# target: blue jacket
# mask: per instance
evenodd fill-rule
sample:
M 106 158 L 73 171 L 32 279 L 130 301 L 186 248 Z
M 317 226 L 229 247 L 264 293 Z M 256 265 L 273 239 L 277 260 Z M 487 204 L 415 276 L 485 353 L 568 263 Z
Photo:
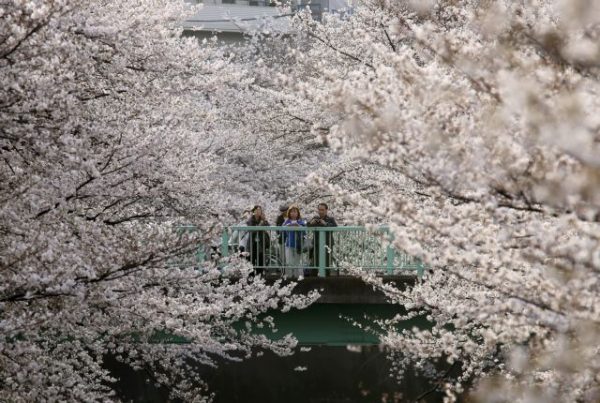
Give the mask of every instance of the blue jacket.
M 292 248 L 300 249 L 302 245 L 302 238 L 305 234 L 305 231 L 284 231 L 285 246 Z M 289 226 L 293 223 L 288 217 L 283 224 L 283 226 Z M 306 221 L 301 219 L 296 222 L 299 226 L 306 226 Z

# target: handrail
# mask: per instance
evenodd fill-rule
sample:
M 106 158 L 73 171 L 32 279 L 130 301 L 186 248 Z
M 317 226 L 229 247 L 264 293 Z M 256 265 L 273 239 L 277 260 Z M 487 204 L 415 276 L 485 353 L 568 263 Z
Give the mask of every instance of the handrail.
M 282 234 L 293 232 L 303 233 L 305 237 L 313 236 L 312 240 L 300 239 L 300 250 L 309 245 L 313 250 L 309 253 L 310 263 L 305 262 L 289 264 L 282 251 L 282 247 L 277 248 L 258 246 L 253 250 L 245 251 L 251 255 L 255 254 L 264 255 L 259 259 L 251 259 L 256 268 L 266 269 L 279 265 L 286 269 L 318 269 L 319 277 L 325 277 L 329 271 L 339 269 L 338 263 L 341 257 L 350 260 L 349 264 L 364 268 L 385 270 L 386 274 L 391 275 L 399 271 L 416 270 L 418 277 L 422 276 L 424 269 L 422 262 L 394 249 L 392 245 L 393 235 L 389 230 L 389 226 L 339 226 L 335 227 L 315 226 L 257 226 L 237 225 L 226 228 L 223 232 L 221 247 L 221 256 L 228 257 L 232 244 L 228 235 L 238 232 L 238 237 L 240 233 L 258 233 L 267 234 L 268 242 L 272 242 L 271 237 L 282 246 Z M 365 254 L 368 250 L 371 260 L 366 262 Z M 347 251 L 350 249 L 358 252 L 355 256 Z M 387 239 L 382 242 L 379 236 L 383 236 Z
M 230 228 L 234 230 L 251 231 L 263 230 L 264 231 L 286 231 L 290 230 L 295 231 L 313 231 L 336 232 L 373 232 L 377 231 L 388 232 L 390 227 L 384 226 L 377 227 L 374 231 L 367 227 L 363 226 L 339 226 L 335 227 L 313 226 L 302 226 L 298 227 L 284 226 L 231 226 L 227 228 Z
M 339 271 L 342 263 L 368 270 L 377 270 L 389 275 L 416 271 L 417 277 L 422 277 L 424 270 L 423 262 L 393 248 L 393 235 L 387 225 L 373 226 L 340 226 L 334 227 L 312 226 L 259 226 L 236 225 L 223 228 L 220 248 L 212 247 L 208 254 L 200 244 L 194 257 L 196 262 L 217 258 L 226 258 L 235 254 L 246 257 L 254 266 L 255 270 L 294 276 L 300 276 L 308 271 L 318 271 L 319 277 L 324 277 L 333 271 Z M 181 234 L 198 229 L 193 225 L 179 225 L 176 230 Z M 298 233 L 287 245 L 286 241 L 289 233 Z M 226 268 L 227 260 L 223 259 L 219 264 L 221 268 Z M 244 237 L 246 244 L 239 243 Z M 250 237 L 254 243 L 248 243 Z M 241 248 L 244 253 L 240 255 Z

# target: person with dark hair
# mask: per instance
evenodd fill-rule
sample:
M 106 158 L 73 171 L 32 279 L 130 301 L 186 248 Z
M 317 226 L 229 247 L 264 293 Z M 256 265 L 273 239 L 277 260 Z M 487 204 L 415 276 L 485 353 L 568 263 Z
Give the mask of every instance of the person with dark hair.
M 329 269 L 332 265 L 332 254 L 334 243 L 333 234 L 330 232 L 315 231 L 313 238 L 313 246 L 311 252 L 312 261 L 314 267 L 319 267 L 320 262 L 319 259 L 319 236 L 325 236 L 325 267 Z M 337 227 L 337 224 L 334 218 L 328 214 L 328 206 L 325 202 L 318 205 L 318 215 L 314 216 L 308 223 L 308 227 Z M 316 269 L 311 271 L 315 273 Z M 330 273 L 326 272 L 327 276 Z
M 270 241 L 269 234 L 265 231 L 250 231 L 248 242 L 248 248 L 249 258 L 252 264 L 255 268 L 255 273 L 260 274 L 264 272 L 265 264 L 265 257 L 268 253 L 270 246 Z M 247 222 L 247 226 L 270 226 L 264 214 L 261 206 L 257 205 L 250 210 L 252 214 Z
M 289 208 L 290 207 L 286 204 L 282 204 L 281 206 L 280 204 L 279 211 L 280 213 L 276 219 L 276 226 L 282 226 L 285 221 L 287 217 L 287 212 Z
M 280 259 L 284 259 L 285 247 L 284 231 L 277 231 L 277 252 Z M 282 226 L 287 218 L 287 212 L 290 207 L 286 204 L 282 204 L 279 208 L 280 213 L 276 219 L 276 226 Z

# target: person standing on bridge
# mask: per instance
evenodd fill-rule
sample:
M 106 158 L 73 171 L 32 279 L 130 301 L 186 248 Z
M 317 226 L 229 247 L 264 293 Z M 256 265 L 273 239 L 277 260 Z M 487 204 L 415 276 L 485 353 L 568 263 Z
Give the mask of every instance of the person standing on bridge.
M 295 277 L 301 277 L 303 273 L 302 262 L 302 246 L 305 235 L 305 231 L 284 231 L 285 255 L 285 274 Z M 299 206 L 293 205 L 289 207 L 287 214 L 287 219 L 284 221 L 283 226 L 290 227 L 306 227 L 306 222 L 301 217 Z
M 260 274 L 264 272 L 265 264 L 265 258 L 269 251 L 270 247 L 270 240 L 269 235 L 266 231 L 260 230 L 255 231 L 250 231 L 248 242 L 248 248 L 249 258 L 252 264 L 255 268 L 255 273 Z M 261 206 L 257 205 L 250 210 L 252 214 L 247 222 L 247 226 L 270 226 L 264 214 Z
M 283 231 L 276 231 L 277 239 L 277 254 L 280 259 L 284 259 L 285 253 L 285 240 Z M 289 204 L 282 204 L 279 208 L 280 213 L 276 219 L 276 223 L 275 225 L 279 227 L 283 226 L 283 225 L 287 218 L 287 212 L 289 208 Z
M 332 265 L 332 254 L 334 243 L 333 235 L 332 232 L 320 231 L 315 231 L 313 238 L 313 246 L 311 252 L 314 267 L 318 268 L 320 263 L 319 248 L 319 236 L 325 236 L 325 268 L 330 268 Z M 337 223 L 333 217 L 329 215 L 328 206 L 326 203 L 319 203 L 317 212 L 319 213 L 308 222 L 308 227 L 337 227 Z M 315 274 L 316 270 L 311 270 Z M 328 270 L 325 275 L 329 275 Z
M 287 204 L 284 204 L 280 205 L 279 210 L 280 213 L 276 219 L 276 226 L 282 226 L 287 218 L 287 213 L 289 209 L 289 205 Z

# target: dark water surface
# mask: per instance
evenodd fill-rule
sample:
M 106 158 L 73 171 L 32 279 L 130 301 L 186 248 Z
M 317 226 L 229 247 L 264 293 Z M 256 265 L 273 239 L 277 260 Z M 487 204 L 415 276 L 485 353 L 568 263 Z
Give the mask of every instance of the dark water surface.
M 376 402 L 411 401 L 431 387 L 428 382 L 408 373 L 399 384 L 389 376 L 390 364 L 385 355 L 377 346 L 365 346 L 358 353 L 341 346 L 314 346 L 307 352 L 301 351 L 290 357 L 278 357 L 271 353 L 239 363 L 227 363 L 205 377 L 208 383 L 216 393 L 215 402 L 337 402 Z M 442 394 L 431 395 L 429 401 L 441 401 Z M 305 367 L 306 371 L 296 371 L 297 367 Z
M 363 331 L 349 323 L 347 317 L 366 323 L 364 316 L 382 318 L 389 318 L 402 311 L 402 307 L 387 305 L 316 304 L 302 311 L 273 314 L 279 331 L 272 336 L 279 337 L 291 332 L 297 337 L 301 345 L 292 356 L 280 357 L 270 352 L 241 362 L 220 361 L 217 368 L 200 368 L 201 377 L 215 394 L 215 403 L 244 403 L 261 402 L 265 403 L 324 402 L 410 402 L 433 387 L 430 382 L 409 370 L 400 382 L 390 377 L 391 364 L 383 350 L 379 347 L 376 333 Z M 146 374 L 141 371 L 135 372 L 110 360 L 108 365 L 119 380 L 116 386 L 119 396 L 126 401 L 141 402 L 159 402 L 168 401 L 168 392 L 146 382 Z M 442 393 L 430 393 L 423 402 L 437 402 L 443 399 Z M 417 319 L 406 323 L 401 327 L 426 326 L 425 320 Z
M 342 346 L 312 346 L 310 351 L 298 351 L 293 356 L 281 357 L 269 352 L 260 357 L 256 357 L 240 362 L 222 362 L 217 369 L 207 368 L 201 370 L 202 376 L 214 394 L 216 403 L 246 403 L 250 402 L 279 403 L 307 402 L 311 403 L 324 402 L 396 402 L 415 401 L 416 397 L 431 388 L 430 382 L 408 371 L 399 383 L 389 376 L 390 364 L 384 352 L 376 346 L 362 346 L 359 351 L 352 351 Z M 144 372 L 134 372 L 123 367 L 114 367 L 114 374 L 120 377 L 117 387 L 119 396 L 126 401 L 139 402 L 168 402 L 168 393 L 145 382 Z M 428 395 L 426 402 L 439 402 L 444 397 L 440 392 Z M 295 370 L 299 367 L 307 369 L 302 371 Z

